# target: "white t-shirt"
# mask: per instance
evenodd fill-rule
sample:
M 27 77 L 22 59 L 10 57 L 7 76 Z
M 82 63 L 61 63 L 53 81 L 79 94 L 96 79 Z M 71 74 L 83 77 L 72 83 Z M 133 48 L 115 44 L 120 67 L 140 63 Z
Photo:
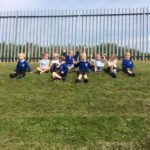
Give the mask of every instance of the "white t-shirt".
M 109 60 L 108 62 L 108 66 L 111 67 L 112 66 L 116 67 L 117 65 L 117 60 Z
M 98 67 L 104 67 L 104 62 L 101 60 L 96 60 L 95 58 L 94 63 L 94 65 Z
M 56 60 L 52 59 L 51 61 L 51 65 L 54 64 L 60 64 L 59 61 L 60 60 Z
M 41 68 L 44 69 L 48 67 L 49 67 L 50 60 L 48 59 L 43 59 L 39 61 Z

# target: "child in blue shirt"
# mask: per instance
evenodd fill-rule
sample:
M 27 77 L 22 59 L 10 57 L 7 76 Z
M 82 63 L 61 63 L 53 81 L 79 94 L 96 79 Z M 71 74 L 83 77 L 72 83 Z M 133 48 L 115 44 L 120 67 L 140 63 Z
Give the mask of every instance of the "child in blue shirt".
M 88 78 L 87 74 L 89 71 L 90 68 L 91 70 L 91 64 L 87 61 L 86 57 L 86 53 L 82 53 L 80 63 L 79 61 L 76 65 L 75 63 L 75 67 L 79 67 L 79 75 L 77 79 L 75 80 L 76 84 L 77 82 L 81 82 L 82 76 L 84 79 L 84 83 L 87 83 L 88 82 Z
M 14 73 L 10 74 L 10 78 L 15 78 L 16 77 L 20 78 L 25 77 L 27 71 L 31 72 L 31 69 L 28 63 L 25 59 L 25 54 L 21 53 L 19 53 L 18 58 L 19 56 L 19 60 L 17 64 L 16 69 Z
M 77 53 L 74 55 L 74 51 L 72 49 L 70 52 L 69 50 L 69 54 L 68 56 L 65 50 L 63 53 L 63 57 L 64 55 L 66 59 L 65 59 L 67 66 L 69 69 L 69 70 L 73 68 L 74 68 L 74 62 L 78 60 L 77 59 L 79 56 L 79 52 L 75 52 Z
M 131 55 L 130 52 L 126 52 L 125 55 L 125 57 L 122 63 L 122 68 L 125 73 L 126 73 L 130 76 L 134 77 L 135 75 L 134 70 L 133 72 L 134 68 L 134 65 L 131 59 Z
M 54 80 L 61 80 L 65 81 L 65 77 L 67 76 L 69 68 L 68 70 L 68 68 L 65 61 L 65 57 L 64 56 L 60 56 L 59 60 L 60 62 L 60 63 L 57 67 L 58 69 L 56 73 L 56 71 L 52 72 L 53 81 Z

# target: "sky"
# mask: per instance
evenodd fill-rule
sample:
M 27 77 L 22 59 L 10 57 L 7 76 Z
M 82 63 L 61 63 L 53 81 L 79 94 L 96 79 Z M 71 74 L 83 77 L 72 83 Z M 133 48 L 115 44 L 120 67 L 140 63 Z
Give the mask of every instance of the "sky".
M 8 11 L 13 10 L 11 11 L 18 10 L 56 10 L 73 9 L 91 9 L 116 8 L 134 8 L 145 7 L 149 7 L 150 5 L 150 0 L 0 0 L 0 11 Z

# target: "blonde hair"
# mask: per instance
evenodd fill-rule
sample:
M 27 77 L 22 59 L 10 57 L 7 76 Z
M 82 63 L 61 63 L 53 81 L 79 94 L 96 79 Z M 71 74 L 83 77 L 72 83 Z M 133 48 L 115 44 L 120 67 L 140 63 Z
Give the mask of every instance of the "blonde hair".
M 26 58 L 26 57 L 24 53 L 20 53 L 19 52 L 18 57 L 21 56 L 24 58 Z
M 42 52 L 42 57 L 46 57 L 44 56 L 49 55 L 48 52 L 44 52 L 43 54 Z

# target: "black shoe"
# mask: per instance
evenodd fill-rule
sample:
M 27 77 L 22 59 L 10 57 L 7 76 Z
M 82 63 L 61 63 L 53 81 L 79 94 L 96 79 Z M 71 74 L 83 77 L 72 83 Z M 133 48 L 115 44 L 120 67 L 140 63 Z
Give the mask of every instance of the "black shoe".
M 26 76 L 22 75 L 18 75 L 17 78 L 18 79 L 24 78 Z
M 132 77 L 135 77 L 135 73 L 134 74 L 133 72 Z
M 84 79 L 84 83 L 88 83 L 88 79 Z
M 59 79 L 55 77 L 54 79 L 53 77 L 53 81 L 57 81 Z
M 13 75 L 13 74 L 8 75 L 11 77 L 9 78 L 14 78 Z
M 77 80 L 76 78 L 75 83 L 80 83 L 82 81 L 78 79 Z
M 111 76 L 114 78 L 116 78 L 116 74 L 112 73 Z
M 62 81 L 65 81 L 66 80 L 63 76 L 62 79 Z

